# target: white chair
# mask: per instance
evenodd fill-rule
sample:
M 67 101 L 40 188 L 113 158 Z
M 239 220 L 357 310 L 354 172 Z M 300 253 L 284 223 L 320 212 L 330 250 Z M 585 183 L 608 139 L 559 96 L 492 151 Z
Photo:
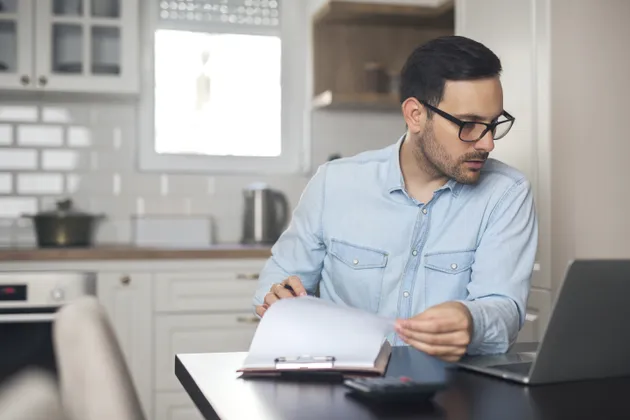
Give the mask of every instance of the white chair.
M 126 363 L 105 311 L 94 297 L 83 297 L 61 308 L 57 313 L 53 329 L 53 338 L 59 372 L 61 400 L 68 420 L 144 420 L 145 418 Z
M 15 375 L 0 387 L 0 420 L 68 420 L 63 411 L 58 387 L 54 377 L 49 373 L 39 369 L 28 369 Z

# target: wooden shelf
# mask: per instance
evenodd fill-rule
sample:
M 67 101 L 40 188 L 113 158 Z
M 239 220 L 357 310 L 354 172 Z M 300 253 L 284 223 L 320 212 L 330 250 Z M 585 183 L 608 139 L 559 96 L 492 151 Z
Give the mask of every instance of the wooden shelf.
M 334 93 L 330 91 L 325 91 L 316 96 L 313 100 L 312 104 L 314 109 L 328 109 L 351 110 L 389 110 L 393 111 L 400 110 L 400 103 L 397 95 L 393 94 L 367 93 Z
M 418 0 L 418 5 L 396 5 L 383 0 L 347 0 L 328 0 L 312 17 L 313 69 L 313 109 L 375 110 L 400 112 L 399 95 L 370 93 L 376 91 L 373 76 L 366 70 L 378 65 L 382 70 L 383 80 L 394 80 L 415 48 L 429 40 L 441 36 L 454 34 L 454 1 Z
M 437 7 L 424 6 L 396 5 L 383 3 L 361 2 L 337 0 L 329 0 L 313 15 L 313 22 L 317 24 L 338 23 L 406 26 L 443 27 L 454 20 L 454 1 L 448 1 Z

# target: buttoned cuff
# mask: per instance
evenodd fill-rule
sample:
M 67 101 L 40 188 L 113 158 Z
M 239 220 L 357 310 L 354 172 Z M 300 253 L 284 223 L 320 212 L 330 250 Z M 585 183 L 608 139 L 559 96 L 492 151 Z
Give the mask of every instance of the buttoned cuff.
M 480 349 L 484 341 L 486 328 L 486 324 L 485 313 L 482 307 L 482 302 L 474 301 L 460 300 L 459 302 L 467 307 L 471 315 L 473 322 L 472 334 L 471 341 L 468 346 L 469 353 L 475 353 L 477 349 Z

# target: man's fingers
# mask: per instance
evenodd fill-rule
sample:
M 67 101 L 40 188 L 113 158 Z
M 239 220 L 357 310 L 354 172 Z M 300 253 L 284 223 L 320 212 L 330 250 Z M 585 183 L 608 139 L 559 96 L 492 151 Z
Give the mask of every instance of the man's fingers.
M 296 296 L 306 296 L 307 294 L 306 290 L 298 276 L 289 276 L 284 282 L 284 283 L 289 285 L 293 290 Z
M 271 305 L 280 299 L 273 293 L 271 292 L 266 295 L 265 294 L 264 303 L 270 306 Z
M 406 337 L 402 338 L 413 347 L 429 355 L 450 361 L 458 361 L 465 352 L 466 348 L 465 346 L 454 346 L 436 345 L 432 345 Z
M 470 340 L 467 332 L 463 330 L 459 331 L 444 333 L 433 334 L 433 333 L 418 332 L 410 329 L 402 329 L 400 333 L 411 339 L 431 345 L 461 346 L 467 346 Z
M 441 318 L 437 319 L 409 319 L 403 320 L 399 323 L 403 328 L 415 331 L 416 332 L 420 332 L 432 334 L 442 334 L 460 331 L 466 329 L 466 320 L 449 318 Z
M 256 306 L 256 310 L 255 310 L 258 316 L 263 317 L 265 312 L 266 312 L 266 308 L 264 306 L 260 305 L 261 306 Z
M 294 297 L 293 293 L 289 290 L 285 288 L 283 284 L 279 283 L 272 285 L 270 292 L 274 294 L 278 299 L 283 299 L 290 298 Z

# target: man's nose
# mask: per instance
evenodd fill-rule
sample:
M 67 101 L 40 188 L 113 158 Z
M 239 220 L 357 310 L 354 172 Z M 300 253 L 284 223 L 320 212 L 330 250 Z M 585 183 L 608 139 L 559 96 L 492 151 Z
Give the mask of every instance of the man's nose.
M 475 149 L 481 151 L 483 151 L 489 153 L 493 150 L 495 146 L 494 144 L 493 133 L 489 130 L 485 135 L 474 144 Z

